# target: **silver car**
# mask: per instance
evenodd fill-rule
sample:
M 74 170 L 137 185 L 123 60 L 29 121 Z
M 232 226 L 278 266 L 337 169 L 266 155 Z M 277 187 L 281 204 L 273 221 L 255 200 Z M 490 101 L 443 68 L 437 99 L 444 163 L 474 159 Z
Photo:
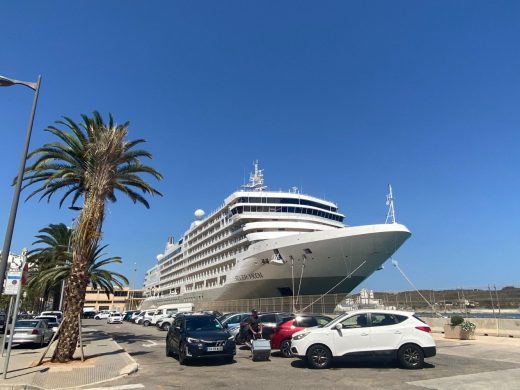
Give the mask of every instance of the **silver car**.
M 31 320 L 20 320 L 16 321 L 14 330 L 13 341 L 14 344 L 34 344 L 42 347 L 51 340 L 54 332 L 48 325 L 47 321 L 43 319 L 33 319 Z M 5 340 L 6 344 L 11 336 L 11 329 L 9 329 Z

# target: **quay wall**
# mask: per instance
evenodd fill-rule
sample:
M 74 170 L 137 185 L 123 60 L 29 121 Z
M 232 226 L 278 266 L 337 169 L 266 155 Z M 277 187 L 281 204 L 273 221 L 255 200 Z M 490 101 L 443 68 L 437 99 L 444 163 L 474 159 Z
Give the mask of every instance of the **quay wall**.
M 520 319 L 488 318 L 468 318 L 466 319 L 476 324 L 475 335 L 486 336 L 511 337 L 520 337 Z M 449 323 L 449 318 L 429 317 L 421 315 L 421 319 L 427 322 L 432 329 L 433 332 L 442 333 L 444 325 Z

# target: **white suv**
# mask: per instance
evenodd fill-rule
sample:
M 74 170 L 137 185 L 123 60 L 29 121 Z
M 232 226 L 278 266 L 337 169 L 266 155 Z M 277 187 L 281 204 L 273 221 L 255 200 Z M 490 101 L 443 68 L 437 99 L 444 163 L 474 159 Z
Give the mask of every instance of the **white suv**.
M 410 312 L 381 310 L 358 310 L 341 315 L 322 327 L 307 328 L 292 335 L 291 351 L 294 355 L 306 360 L 311 368 L 329 368 L 334 357 L 358 355 L 396 357 L 403 367 L 413 369 L 423 367 L 424 358 L 435 356 L 436 352 L 436 346 L 428 325 Z

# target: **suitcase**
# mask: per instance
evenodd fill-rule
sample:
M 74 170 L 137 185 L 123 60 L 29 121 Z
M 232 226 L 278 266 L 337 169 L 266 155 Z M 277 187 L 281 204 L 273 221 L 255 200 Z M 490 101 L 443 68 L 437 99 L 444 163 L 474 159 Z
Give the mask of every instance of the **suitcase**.
M 270 341 L 265 339 L 254 339 L 256 340 L 251 340 L 251 344 L 252 358 L 253 361 L 265 360 L 269 360 L 271 351 Z

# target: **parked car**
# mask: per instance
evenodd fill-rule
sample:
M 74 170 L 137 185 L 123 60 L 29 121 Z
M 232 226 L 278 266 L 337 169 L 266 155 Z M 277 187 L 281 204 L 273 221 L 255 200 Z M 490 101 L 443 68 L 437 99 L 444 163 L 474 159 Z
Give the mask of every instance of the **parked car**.
M 97 313 L 94 317 L 94 319 L 99 320 L 103 319 L 107 319 L 109 316 L 110 312 L 107 310 L 101 310 L 101 311 Z
M 96 317 L 97 312 L 93 310 L 89 310 L 87 311 L 83 311 L 83 318 L 86 319 L 92 319 Z
M 166 339 L 166 356 L 170 357 L 174 355 L 178 356 L 179 363 L 183 366 L 189 359 L 204 358 L 223 358 L 226 362 L 231 363 L 236 352 L 236 345 L 234 339 L 213 314 L 194 314 L 182 313 L 177 315 L 172 326 L 169 330 Z
M 107 319 L 107 324 L 119 323 L 122 324 L 123 320 L 123 316 L 119 313 L 110 313 Z
M 161 329 L 162 330 L 168 331 L 172 324 L 176 316 L 176 314 L 169 314 L 169 315 L 164 318 L 163 318 L 156 323 L 157 328 Z
M 40 313 L 40 316 L 56 316 L 58 320 L 59 324 L 63 319 L 63 315 L 62 311 L 44 311 Z
M 147 326 L 151 324 L 155 325 L 159 321 L 171 314 L 174 314 L 182 312 L 192 312 L 194 307 L 193 303 L 177 303 L 164 305 L 159 306 L 154 312 L 150 321 L 145 318 L 143 322 L 143 325 Z
M 51 340 L 54 332 L 52 330 L 48 325 L 47 321 L 43 319 L 34 319 L 30 320 L 18 320 L 15 324 L 14 332 L 10 329 L 7 330 L 5 342 L 7 344 L 12 333 L 13 340 L 12 342 L 16 344 L 33 344 L 42 347 Z
M 52 329 L 54 331 L 52 332 L 57 332 L 59 324 L 59 321 L 57 317 L 55 316 L 45 316 L 39 315 L 41 316 L 37 316 L 33 319 L 39 319 L 46 320 L 47 322 L 48 327 Z
M 6 314 L 4 313 L 0 313 L 0 332 L 4 332 L 6 324 L 6 319 L 7 321 Z
M 279 349 L 284 357 L 291 357 L 291 339 L 293 334 L 306 328 L 319 326 L 323 326 L 332 321 L 332 318 L 321 315 L 303 314 L 305 315 L 299 315 L 294 318 L 288 318 L 277 325 L 271 339 L 271 348 L 274 350 Z
M 155 312 L 155 310 L 147 310 L 142 312 L 142 316 L 140 315 L 136 321 L 137 324 L 141 324 L 144 326 L 148 326 L 152 323 L 152 319 Z
M 229 316 L 225 316 L 224 319 L 219 319 L 223 325 L 227 328 L 228 332 L 236 338 L 240 331 L 240 327 L 242 323 L 248 319 L 251 313 L 245 312 L 241 313 L 233 313 Z
M 135 310 L 129 310 L 131 311 L 126 311 L 123 316 L 123 321 L 130 321 L 134 313 L 139 312 Z
M 293 314 L 282 312 L 269 312 L 265 313 L 258 313 L 261 322 L 263 326 L 262 331 L 262 338 L 270 340 L 272 336 L 277 325 L 283 321 L 289 318 L 293 318 L 295 316 Z M 248 322 L 249 315 L 242 322 L 240 326 L 240 330 L 236 337 L 236 341 L 239 345 L 245 342 L 249 339 Z
M 142 311 L 137 311 L 133 313 L 132 314 L 129 321 L 135 323 L 135 319 L 140 315 L 141 315 Z
M 330 367 L 334 358 L 351 355 L 386 356 L 397 359 L 404 368 L 413 369 L 421 368 L 424 363 L 424 358 L 435 356 L 436 352 L 436 346 L 429 326 L 412 313 L 403 311 L 359 310 L 341 315 L 329 323 L 321 327 L 306 329 L 293 334 L 291 344 L 291 352 L 296 356 L 306 360 L 310 367 L 319 369 Z

